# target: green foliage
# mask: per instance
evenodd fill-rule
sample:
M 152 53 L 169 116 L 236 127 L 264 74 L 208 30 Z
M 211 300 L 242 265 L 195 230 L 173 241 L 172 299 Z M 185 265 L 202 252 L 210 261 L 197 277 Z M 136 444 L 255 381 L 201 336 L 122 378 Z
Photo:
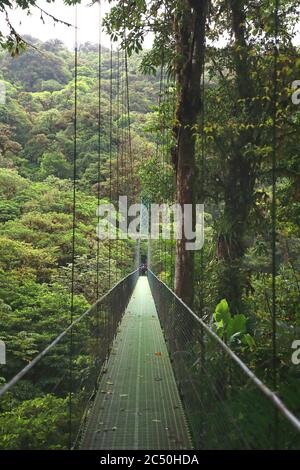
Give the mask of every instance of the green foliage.
M 26 400 L 17 405 L 10 411 L 6 411 L 0 415 L 0 447 L 4 450 L 17 450 L 22 449 L 26 450 L 49 449 L 53 450 L 64 449 L 68 448 L 68 401 L 64 398 L 58 398 L 49 394 L 30 400 Z
M 215 328 L 217 334 L 226 342 L 233 347 L 237 346 L 250 349 L 251 350 L 255 349 L 255 341 L 253 337 L 247 332 L 247 318 L 242 314 L 231 315 L 230 310 L 228 303 L 226 299 L 222 299 L 216 307 L 213 317 L 214 321 L 213 327 Z
M 40 173 L 42 178 L 47 176 L 52 175 L 56 176 L 60 178 L 67 178 L 71 176 L 72 172 L 72 168 L 70 163 L 65 159 L 64 155 L 60 152 L 47 152 L 42 155 L 40 162 L 41 162 L 41 166 Z
M 5 54 L 0 55 L 0 62 L 7 89 L 7 101 L 5 106 L 0 106 L 0 167 L 14 168 L 24 176 L 36 180 L 45 180 L 50 174 L 62 179 L 71 179 L 74 154 L 73 129 L 74 95 L 73 60 L 71 52 L 67 51 L 59 40 L 42 43 L 28 37 L 29 42 L 35 43 L 44 56 L 41 62 L 40 52 L 34 49 L 30 49 L 16 61 Z M 90 193 L 97 181 L 98 150 L 98 98 L 97 75 L 98 51 L 92 45 L 86 44 L 80 48 L 78 59 L 79 76 L 77 84 L 78 90 L 78 107 L 80 114 L 78 121 L 77 160 L 77 175 L 84 190 Z M 110 147 L 109 115 L 110 111 L 110 60 L 109 53 L 104 47 L 102 61 L 101 132 L 101 180 L 103 184 L 102 196 L 109 196 L 109 188 L 105 183 L 109 175 L 109 158 L 111 149 L 114 168 L 119 161 L 119 190 L 124 193 L 130 163 L 123 158 L 124 150 L 120 144 L 121 133 L 127 132 L 128 122 L 124 101 L 118 104 L 121 99 L 120 80 L 124 79 L 123 72 L 118 80 L 117 52 L 113 54 L 113 94 L 112 149 Z M 134 159 L 137 166 L 141 160 L 146 161 L 154 149 L 147 141 L 152 139 L 148 130 L 145 136 L 144 125 L 157 99 L 157 92 L 159 88 L 159 77 L 148 78 L 138 73 L 140 59 L 135 56 L 130 59 L 128 68 L 129 80 L 132 84 L 130 92 L 134 98 L 131 102 L 131 145 Z M 117 179 L 117 171 L 112 174 L 113 199 L 116 199 Z

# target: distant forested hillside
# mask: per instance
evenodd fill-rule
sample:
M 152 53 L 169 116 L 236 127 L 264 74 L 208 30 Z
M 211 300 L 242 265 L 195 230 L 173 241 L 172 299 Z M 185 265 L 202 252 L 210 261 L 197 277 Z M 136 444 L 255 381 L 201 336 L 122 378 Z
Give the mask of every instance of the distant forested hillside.
M 26 38 L 39 49 L 31 49 L 17 58 L 13 58 L 1 51 L 0 58 L 0 79 L 5 81 L 7 92 L 7 105 L 0 108 L 0 155 L 2 167 L 17 169 L 21 175 L 40 182 L 50 175 L 63 179 L 70 178 L 72 171 L 73 147 L 74 75 L 74 55 L 59 41 L 50 41 L 43 44 L 31 38 Z M 98 125 L 99 121 L 98 90 L 98 47 L 90 44 L 85 44 L 79 48 L 78 69 L 78 176 L 87 191 L 96 183 L 95 168 L 98 157 Z M 109 135 L 110 91 L 113 96 L 112 122 L 113 150 L 115 156 L 122 126 L 126 129 L 126 118 L 124 106 L 125 81 L 124 61 L 120 53 L 114 52 L 112 58 L 112 91 L 110 88 L 110 54 L 104 47 L 102 52 L 101 115 L 101 150 L 103 163 L 107 160 L 110 149 Z M 154 106 L 158 104 L 158 78 L 145 76 L 139 72 L 140 58 L 132 57 L 129 64 L 131 124 L 133 132 L 133 149 L 137 155 L 151 150 L 151 146 L 145 136 L 145 129 L 153 116 Z M 102 174 L 104 180 L 107 169 L 104 164 Z
M 5 380 L 9 379 L 50 342 L 70 322 L 70 289 L 72 250 L 72 235 L 74 132 L 74 54 L 66 49 L 60 41 L 42 42 L 26 37 L 37 49 L 30 48 L 16 59 L 0 51 L 0 79 L 6 85 L 6 103 L 0 108 L 0 336 L 7 344 L 8 364 L 5 371 Z M 78 57 L 77 172 L 75 290 L 75 315 L 80 314 L 95 300 L 96 270 L 96 212 L 98 191 L 99 127 L 99 107 L 101 111 L 100 121 L 101 147 L 100 196 L 102 201 L 109 199 L 115 202 L 118 193 L 134 197 L 139 187 L 139 168 L 154 154 L 155 142 L 149 131 L 157 119 L 159 79 L 143 75 L 139 70 L 140 58 L 131 57 L 129 63 L 130 134 L 134 168 L 130 168 L 128 153 L 129 131 L 124 60 L 121 53 L 114 52 L 112 58 L 108 49 L 102 49 L 101 97 L 99 106 L 99 65 L 98 46 L 87 44 L 80 47 Z M 111 282 L 115 283 L 133 267 L 134 243 L 119 242 L 111 247 Z M 100 249 L 101 293 L 108 290 L 108 242 L 104 241 Z M 35 393 L 29 384 L 22 392 L 26 398 L 33 398 Z M 135 186 L 127 185 L 130 171 L 135 172 Z

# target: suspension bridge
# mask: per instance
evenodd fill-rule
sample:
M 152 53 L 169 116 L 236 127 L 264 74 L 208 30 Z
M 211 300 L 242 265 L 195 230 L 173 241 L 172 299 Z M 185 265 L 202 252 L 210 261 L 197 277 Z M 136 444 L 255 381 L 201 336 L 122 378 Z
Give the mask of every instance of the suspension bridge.
M 13 410 L 16 403 L 23 403 L 27 411 L 25 420 L 20 422 L 20 431 L 24 449 L 39 449 L 34 435 L 45 432 L 43 421 L 30 430 L 31 419 L 37 415 L 43 400 L 53 400 L 59 423 L 51 429 L 50 442 L 44 442 L 43 447 L 54 449 L 241 449 L 300 449 L 300 422 L 275 392 L 258 378 L 225 342 L 163 282 L 150 269 L 147 276 L 140 276 L 137 270 L 126 276 L 112 287 L 111 247 L 109 242 L 109 291 L 100 298 L 100 241 L 97 242 L 96 302 L 79 317 L 74 317 L 74 270 L 76 250 L 77 131 L 77 83 L 78 49 L 76 35 L 74 75 L 74 149 L 71 308 L 70 324 L 39 354 L 0 389 L 0 400 L 5 404 L 0 419 L 1 435 L 9 435 L 9 423 L 5 418 Z M 119 129 L 116 172 L 116 196 L 133 183 L 127 53 L 126 48 L 121 61 L 118 50 L 116 78 L 117 119 L 128 123 Z M 113 51 L 111 46 L 110 57 L 110 87 L 108 175 L 109 199 L 112 202 L 113 110 Z M 99 75 L 97 195 L 98 206 L 101 198 L 100 186 L 103 157 L 101 153 L 101 129 L 102 125 L 101 102 L 101 36 L 99 42 Z M 164 125 L 162 131 L 163 145 L 157 147 L 157 154 L 166 172 L 169 133 Z M 33 399 L 38 401 L 35 409 L 22 399 L 22 392 L 30 384 L 34 386 Z M 163 88 L 163 69 L 162 65 L 160 95 Z M 167 251 L 166 245 L 164 251 L 165 264 Z M 57 378 L 57 364 L 61 373 Z
M 161 281 L 149 269 L 148 276 L 140 276 L 137 270 L 123 279 L 71 324 L 42 352 L 0 390 L 0 400 L 10 398 L 12 408 L 14 404 L 13 391 L 29 380 L 33 382 L 41 397 L 50 396 L 61 397 L 62 428 L 58 429 L 51 448 L 93 449 L 298 449 L 300 445 L 300 421 L 288 409 L 278 396 L 259 380 L 255 375 L 218 336 Z M 47 383 L 47 375 L 58 362 L 61 367 L 61 376 L 53 383 Z M 34 448 L 34 432 L 26 437 L 26 448 Z M 1 424 L 1 432 L 5 434 L 5 425 Z M 31 416 L 28 410 L 28 427 Z M 71 349 L 71 358 L 66 356 Z

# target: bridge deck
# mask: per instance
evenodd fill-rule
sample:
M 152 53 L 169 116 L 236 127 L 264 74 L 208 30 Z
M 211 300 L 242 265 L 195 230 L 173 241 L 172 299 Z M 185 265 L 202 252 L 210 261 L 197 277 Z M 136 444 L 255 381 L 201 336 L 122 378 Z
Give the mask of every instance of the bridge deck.
M 107 371 L 103 374 L 95 400 L 89 416 L 81 447 L 83 449 L 191 449 L 191 444 L 187 424 L 175 381 L 171 364 L 153 299 L 147 277 L 140 277 L 134 291 L 122 321 L 107 364 Z

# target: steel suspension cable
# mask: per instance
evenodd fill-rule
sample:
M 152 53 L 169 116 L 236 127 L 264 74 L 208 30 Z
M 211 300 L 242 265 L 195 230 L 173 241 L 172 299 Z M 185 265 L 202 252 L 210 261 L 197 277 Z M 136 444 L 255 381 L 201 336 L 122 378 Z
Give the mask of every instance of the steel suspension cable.
M 277 269 L 276 256 L 277 222 L 276 200 L 277 192 L 277 179 L 276 175 L 277 163 L 277 113 L 278 91 L 278 69 L 279 47 L 279 16 L 280 0 L 275 0 L 274 22 L 275 26 L 274 37 L 274 68 L 273 75 L 274 85 L 272 106 L 273 104 L 272 115 L 273 122 L 272 131 L 272 206 L 271 210 L 272 216 L 272 344 L 273 366 L 273 386 L 274 390 L 277 390 L 278 383 L 277 382 L 277 327 L 276 322 L 277 312 L 276 297 L 277 299 L 276 284 Z
M 277 114 L 278 92 L 278 70 L 279 48 L 279 16 L 280 0 L 275 0 L 274 21 L 274 65 L 273 76 L 274 84 L 272 106 L 273 104 L 272 115 L 273 122 L 272 131 L 272 205 L 271 209 L 272 221 L 272 362 L 273 384 L 273 388 L 276 393 L 278 386 L 278 377 L 277 354 L 277 307 L 276 303 L 277 299 L 277 292 L 276 279 L 277 273 L 276 250 L 277 228 L 277 211 L 276 207 L 277 185 L 277 178 L 276 174 L 277 166 Z M 279 420 L 278 411 L 276 408 L 274 415 L 274 448 L 278 449 L 278 428 Z
M 126 105 L 125 110 L 127 118 L 127 129 L 128 143 L 129 163 L 130 169 L 129 174 L 127 174 L 127 187 L 131 189 L 133 195 L 134 195 L 133 191 L 134 187 L 133 176 L 133 162 L 131 130 L 130 104 L 129 85 L 128 57 L 127 48 L 127 43 L 126 20 L 126 14 L 125 9 L 124 0 L 122 0 L 121 6 L 122 8 L 123 33 L 123 41 L 124 59 L 124 70 L 125 74 L 124 83 L 124 97 L 126 101 Z
M 174 273 L 175 269 L 174 258 L 174 247 L 175 249 L 174 241 L 175 241 L 176 244 L 176 240 L 174 240 L 173 242 L 174 230 L 174 222 L 172 219 L 171 230 L 171 286 L 173 290 L 174 288 Z M 173 126 L 175 121 L 176 105 L 176 95 L 174 94 L 175 86 L 175 82 L 174 80 L 173 85 L 174 89 L 172 89 L 172 124 Z M 176 195 L 172 194 L 172 201 L 175 196 Z
M 205 150 L 206 146 L 205 125 L 206 112 L 205 101 L 206 95 L 205 68 L 205 49 L 204 51 L 203 67 L 202 76 L 202 88 L 201 92 L 202 96 L 201 102 L 202 106 L 201 121 L 201 148 L 200 171 L 200 186 L 201 202 L 204 206 L 205 200 L 205 195 L 204 197 L 205 190 L 204 186 L 205 164 Z M 202 320 L 204 318 L 205 308 L 205 276 L 204 243 L 200 251 L 200 281 L 199 286 L 200 290 L 199 295 L 200 300 L 199 307 L 199 315 Z M 205 341 L 205 334 L 202 323 L 200 326 L 200 338 L 201 358 L 200 362 L 202 373 L 205 369 L 206 350 Z M 204 48 L 206 49 L 206 44 L 204 44 Z M 204 213 L 203 215 L 203 224 L 204 222 Z M 204 208 L 205 211 L 205 205 Z
M 125 143 L 124 112 L 124 98 L 125 94 L 124 87 L 124 51 L 122 50 L 120 69 L 120 77 L 121 85 L 120 83 L 121 95 L 120 99 L 121 101 L 120 105 L 121 109 L 121 163 L 121 170 L 122 178 L 121 180 L 122 194 L 124 194 L 124 187 L 126 171 L 124 159 L 125 153 L 124 151 Z
M 125 51 L 123 48 L 122 55 L 122 102 L 123 124 L 123 155 L 124 169 L 125 173 L 123 178 L 124 184 L 124 195 L 126 191 L 127 197 L 131 195 L 129 193 L 131 186 L 132 182 L 131 173 L 130 150 L 129 142 L 130 138 L 129 136 L 128 115 L 128 110 L 127 89 L 127 82 L 125 62 Z M 126 250 L 124 244 L 125 256 L 126 260 Z M 125 270 L 125 263 L 124 268 Z
M 129 83 L 128 61 L 127 44 L 126 21 L 125 15 L 124 0 L 122 1 L 123 23 L 123 30 L 124 52 L 124 57 L 125 79 L 125 86 L 126 108 L 127 115 L 128 133 L 128 147 L 129 153 L 130 169 L 132 189 L 133 189 L 133 159 L 132 151 L 131 128 L 130 106 Z
M 129 81 L 129 74 L 128 59 L 126 38 L 125 16 L 124 18 L 124 29 L 123 34 L 125 46 L 124 49 L 124 75 L 125 73 L 124 82 L 124 88 L 125 110 L 125 114 L 127 122 L 126 136 L 127 150 L 127 157 L 126 159 L 128 163 L 127 182 L 127 187 L 131 193 L 129 193 L 130 199 L 128 198 L 130 205 L 134 200 L 136 195 L 134 191 L 135 186 L 133 181 L 134 173 L 134 167 L 132 147 L 131 117 L 130 112 L 130 104 Z
M 167 117 L 168 95 L 168 76 L 167 79 L 165 74 L 164 76 L 164 95 L 163 118 L 163 168 L 164 184 L 166 184 L 167 178 L 167 171 L 168 149 L 168 142 L 167 135 L 168 137 L 167 124 Z M 165 276 L 167 276 L 167 241 L 165 237 L 164 242 L 164 268 Z
M 121 127 L 120 132 L 120 166 L 119 187 L 121 194 L 124 195 L 124 187 L 126 171 L 125 167 L 124 156 L 125 135 L 124 128 L 124 91 L 123 68 L 123 62 L 124 62 L 123 58 L 124 54 L 122 49 L 121 51 L 121 59 L 119 56 L 119 82 L 120 80 L 119 89 L 119 103 L 120 123 Z M 122 277 L 125 273 L 125 243 L 122 237 L 121 244 L 121 263 Z
M 72 202 L 72 235 L 71 258 L 72 267 L 71 270 L 71 294 L 70 317 L 70 325 L 72 325 L 74 317 L 74 307 L 75 285 L 75 270 L 76 248 L 76 214 L 77 192 L 77 119 L 78 97 L 77 83 L 78 81 L 78 29 L 77 6 L 75 6 L 75 33 L 74 42 L 75 40 L 74 49 L 74 106 L 73 129 L 74 134 L 73 149 L 73 179 Z M 72 449 L 72 413 L 73 377 L 73 331 L 71 328 L 70 332 L 69 355 L 69 449 Z
M 156 148 L 156 162 L 159 169 L 159 163 L 162 164 L 163 159 L 161 149 L 161 137 L 163 133 L 163 129 L 161 117 L 162 100 L 163 86 L 163 82 L 164 60 L 164 50 L 162 50 L 161 63 L 160 72 L 159 93 L 158 108 L 159 128 L 160 132 L 157 133 Z M 162 245 L 161 232 L 161 224 L 159 219 L 159 237 L 158 241 L 159 263 L 159 269 L 162 270 L 162 248 L 161 243 Z
M 110 81 L 109 116 L 109 199 L 110 205 L 112 202 L 112 157 L 113 125 L 113 44 L 111 40 L 110 45 Z M 109 290 L 111 286 L 111 258 L 112 254 L 111 237 L 109 236 L 108 244 L 109 251 L 108 268 L 109 272 L 108 275 L 109 279 L 108 285 L 109 283 Z M 111 236 L 111 230 L 108 231 Z
M 101 0 L 99 0 L 99 26 L 98 49 L 98 151 L 97 174 L 97 206 L 99 209 L 100 203 L 100 197 L 101 193 L 100 190 L 101 168 L 102 153 L 101 150 L 101 89 L 102 85 L 101 81 L 102 69 L 102 33 L 102 17 Z M 97 243 L 96 266 L 96 299 L 98 299 L 100 294 L 100 239 L 101 238 L 97 237 Z M 100 222 L 100 216 L 98 213 L 98 227 Z
M 201 128 L 201 148 L 200 171 L 201 175 L 200 179 L 201 189 L 201 194 L 202 202 L 204 205 L 204 186 L 205 164 L 205 148 L 206 144 L 205 131 L 205 90 L 206 92 L 205 83 L 205 53 L 204 58 L 202 78 L 202 99 Z M 200 305 L 199 311 L 201 318 L 203 318 L 204 312 L 204 270 L 205 272 L 204 263 L 204 245 L 200 251 Z
M 99 0 L 99 11 L 98 26 L 99 30 L 98 41 L 98 149 L 97 172 L 97 211 L 99 211 L 101 191 L 101 176 L 102 154 L 101 147 L 102 143 L 101 138 L 101 122 L 102 124 L 101 115 L 101 93 L 102 83 L 101 81 L 102 73 L 102 15 L 101 0 Z M 96 302 L 100 296 L 100 238 L 101 237 L 97 236 L 96 259 Z M 97 343 L 98 351 L 100 352 L 101 345 L 100 324 L 100 311 L 99 306 L 97 303 L 96 318 L 96 329 Z M 100 226 L 100 212 L 97 212 L 97 219 L 98 229 Z
M 120 95 L 120 50 L 118 46 L 117 51 L 117 61 L 116 84 L 116 98 L 117 104 L 116 109 L 117 125 L 116 132 L 117 130 L 116 139 L 117 143 L 116 158 L 116 199 L 119 199 L 119 167 L 120 137 Z M 122 261 L 122 241 L 119 237 L 119 224 L 117 224 L 116 254 L 116 257 L 119 257 Z M 116 261 L 115 266 L 115 280 L 117 283 L 118 277 L 118 267 L 119 265 Z M 120 240 L 121 244 L 118 244 Z

